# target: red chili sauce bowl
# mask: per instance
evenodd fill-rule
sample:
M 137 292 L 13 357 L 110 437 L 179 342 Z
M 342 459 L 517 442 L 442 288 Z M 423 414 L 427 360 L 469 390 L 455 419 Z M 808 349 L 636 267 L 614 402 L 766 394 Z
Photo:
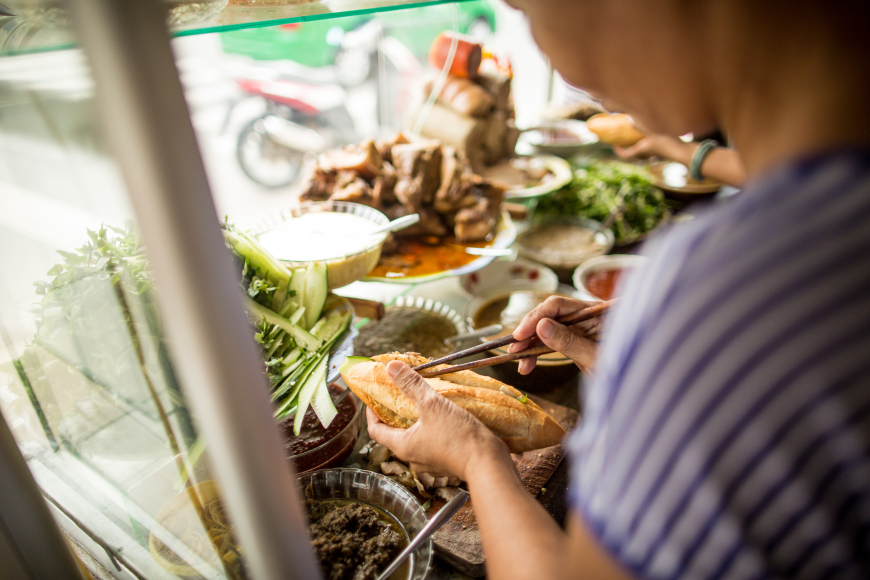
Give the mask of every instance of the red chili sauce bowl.
M 615 287 L 623 270 L 622 268 L 615 268 L 613 269 L 603 270 L 592 272 L 586 276 L 584 284 L 589 293 L 602 300 L 609 300 L 613 297 Z
M 350 393 L 337 407 L 338 414 L 325 430 L 311 407 L 305 413 L 299 437 L 293 433 L 293 417 L 279 423 L 285 442 L 285 451 L 288 459 L 294 463 L 297 474 L 301 474 L 338 465 L 351 453 L 358 439 L 364 406 Z M 333 383 L 329 388 L 333 400 L 344 390 Z
M 641 255 L 618 254 L 596 257 L 585 262 L 575 270 L 573 277 L 574 284 L 580 294 L 581 299 L 594 301 L 609 300 L 617 296 L 621 287 L 620 280 L 625 274 L 643 266 L 649 259 Z

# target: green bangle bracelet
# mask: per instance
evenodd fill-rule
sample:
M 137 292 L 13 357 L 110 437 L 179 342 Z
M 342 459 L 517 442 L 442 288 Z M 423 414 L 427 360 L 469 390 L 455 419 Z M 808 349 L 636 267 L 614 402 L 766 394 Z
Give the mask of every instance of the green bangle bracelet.
M 701 166 L 709 151 L 719 144 L 713 139 L 708 139 L 701 142 L 692 157 L 689 169 L 689 171 L 691 178 L 697 181 L 702 181 L 703 177 L 700 172 Z

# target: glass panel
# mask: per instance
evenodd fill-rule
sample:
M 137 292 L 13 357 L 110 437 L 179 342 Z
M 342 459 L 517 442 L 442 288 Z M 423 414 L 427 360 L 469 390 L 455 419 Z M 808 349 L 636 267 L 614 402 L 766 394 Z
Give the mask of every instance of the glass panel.
M 169 10 L 168 19 L 173 35 L 182 36 L 330 19 L 346 16 L 362 16 L 379 12 L 401 10 L 411 7 L 449 3 L 464 0 L 325 0 L 317 2 L 294 2 L 290 0 L 231 0 L 228 5 L 227 0 L 163 0 Z M 62 0 L 5 0 L 4 4 L 15 16 L 0 17 L 0 54 L 67 49 L 73 44 L 72 34 L 65 28 L 69 25 L 69 17 Z
M 206 443 L 199 437 L 174 374 L 166 346 L 147 257 L 137 232 L 123 182 L 98 127 L 91 76 L 81 52 L 71 50 L 0 58 L 0 249 L 0 408 L 44 494 L 73 535 L 84 533 L 105 547 L 104 562 L 111 569 L 112 559 L 144 578 L 244 578 L 244 562 L 227 523 L 203 451 Z
M 455 11 L 457 31 L 497 39 L 499 31 L 495 4 L 480 0 L 420 7 L 365 16 L 348 16 L 336 19 L 241 30 L 174 39 L 173 47 L 220 216 L 227 215 L 232 223 L 248 229 L 269 214 L 286 208 L 298 197 L 301 183 L 320 151 L 369 138 L 386 138 L 405 128 L 405 112 L 420 95 L 420 82 L 434 73 L 428 62 L 429 47 L 440 32 L 453 29 Z

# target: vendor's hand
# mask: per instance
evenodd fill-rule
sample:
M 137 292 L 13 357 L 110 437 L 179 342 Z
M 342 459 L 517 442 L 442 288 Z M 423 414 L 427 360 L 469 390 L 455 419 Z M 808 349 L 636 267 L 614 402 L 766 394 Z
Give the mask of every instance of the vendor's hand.
M 407 429 L 394 428 L 383 423 L 371 409 L 367 409 L 368 431 L 373 439 L 388 448 L 401 459 L 411 464 L 415 471 L 454 476 L 467 481 L 468 467 L 486 454 L 508 454 L 507 446 L 500 440 L 475 417 L 436 392 L 421 376 L 399 361 L 392 361 L 387 366 L 387 370 L 396 386 L 417 406 L 419 418 L 413 426 Z
M 692 147 L 683 142 L 679 139 L 673 137 L 662 135 L 648 135 L 633 145 L 626 147 L 622 147 L 614 146 L 614 152 L 620 157 L 624 159 L 657 157 L 661 157 L 667 159 L 677 161 L 682 163 L 686 161 L 686 155 L 690 159 L 693 151 Z
M 596 318 L 568 327 L 553 321 L 558 317 L 574 313 L 596 303 L 559 296 L 552 296 L 527 314 L 512 335 L 519 341 L 509 346 L 509 352 L 518 352 L 529 347 L 531 337 L 536 335 L 543 344 L 573 360 L 587 374 L 591 372 L 597 353 L 597 343 L 583 336 L 597 327 L 600 319 Z M 537 358 L 519 360 L 519 373 L 527 375 L 535 368 Z

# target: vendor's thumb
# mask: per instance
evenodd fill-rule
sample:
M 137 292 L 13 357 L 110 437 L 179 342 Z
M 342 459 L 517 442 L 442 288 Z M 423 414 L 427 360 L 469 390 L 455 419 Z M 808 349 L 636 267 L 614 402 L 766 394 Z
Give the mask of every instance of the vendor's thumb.
M 424 380 L 422 376 L 400 361 L 391 361 L 386 368 L 395 385 L 415 403 L 419 404 L 423 402 L 434 392 L 430 385 Z
M 536 331 L 539 338 L 545 345 L 554 350 L 563 354 L 576 362 L 580 359 L 585 348 L 584 339 L 583 339 L 563 325 L 557 323 L 550 319 L 543 319 L 538 323 Z

